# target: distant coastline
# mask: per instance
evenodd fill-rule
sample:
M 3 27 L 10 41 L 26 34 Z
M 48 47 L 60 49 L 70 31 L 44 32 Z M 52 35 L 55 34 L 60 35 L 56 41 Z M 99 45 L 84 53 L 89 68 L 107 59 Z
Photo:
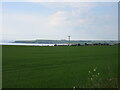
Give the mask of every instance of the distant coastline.
M 5 41 L 1 42 L 0 41 L 0 45 L 17 45 L 32 46 L 65 46 L 69 45 L 74 46 L 80 46 L 95 45 L 118 45 L 119 44 L 120 46 L 120 41 L 114 40 L 71 40 L 69 43 L 69 40 L 18 40 L 14 41 L 12 39 L 11 41 L 9 40 L 7 41 L 3 42 Z
M 14 43 L 27 43 L 31 44 L 29 43 L 34 44 L 69 44 L 67 43 L 74 44 L 78 44 L 85 45 L 86 43 L 89 44 L 108 44 L 112 45 L 120 43 L 116 40 L 71 40 L 70 42 L 67 40 L 18 40 L 13 42 Z

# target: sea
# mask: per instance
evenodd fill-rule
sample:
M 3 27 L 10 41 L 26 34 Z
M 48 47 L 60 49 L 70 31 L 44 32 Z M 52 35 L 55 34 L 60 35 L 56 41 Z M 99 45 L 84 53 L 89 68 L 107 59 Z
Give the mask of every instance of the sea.
M 0 43 L 0 45 L 15 45 L 28 46 L 54 46 L 54 44 L 39 44 L 27 43 L 13 43 L 7 42 L 9 43 Z

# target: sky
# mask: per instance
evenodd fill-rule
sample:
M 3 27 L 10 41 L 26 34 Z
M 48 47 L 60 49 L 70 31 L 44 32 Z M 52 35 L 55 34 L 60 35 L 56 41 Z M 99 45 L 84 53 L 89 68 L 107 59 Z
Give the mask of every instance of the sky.
M 55 39 L 59 40 L 68 39 L 67 35 L 70 35 L 72 40 L 117 40 L 118 38 L 118 3 L 116 2 L 2 2 L 2 11 L 0 15 L 2 15 L 2 34 L 2 39 L 5 40 L 22 40 L 41 39 L 50 39 L 55 40 Z

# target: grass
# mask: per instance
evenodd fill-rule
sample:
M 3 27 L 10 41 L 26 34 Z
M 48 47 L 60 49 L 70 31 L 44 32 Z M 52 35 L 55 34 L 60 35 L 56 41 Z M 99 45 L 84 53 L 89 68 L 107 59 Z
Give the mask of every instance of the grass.
M 111 84 L 107 84 L 110 82 L 108 81 L 111 78 L 117 78 L 117 73 L 118 61 L 117 63 L 118 57 L 118 47 L 116 46 L 65 46 L 59 46 L 53 47 L 45 46 L 3 46 L 3 52 L 2 50 L 3 57 L 3 61 L 2 63 L 3 67 L 2 69 L 3 73 L 2 82 L 3 88 L 71 88 L 75 87 L 76 88 L 81 87 L 79 88 L 96 87 L 94 83 L 89 80 L 88 79 L 88 72 L 93 70 L 93 69 L 97 67 L 97 73 L 99 72 L 100 74 L 99 80 L 101 77 L 101 81 L 95 80 L 95 83 L 98 83 L 97 87 L 101 88 L 107 87 L 111 87 Z M 104 85 L 101 85 L 100 82 L 104 83 Z M 116 80 L 111 81 L 116 83 Z M 113 87 L 118 87 L 115 85 L 113 85 Z M 109 73 L 111 74 L 109 76 L 108 72 Z

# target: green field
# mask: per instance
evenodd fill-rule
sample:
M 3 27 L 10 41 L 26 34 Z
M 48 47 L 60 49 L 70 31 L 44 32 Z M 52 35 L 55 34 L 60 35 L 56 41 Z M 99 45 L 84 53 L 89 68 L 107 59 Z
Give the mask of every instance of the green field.
M 118 56 L 118 47 L 116 46 L 58 46 L 54 47 L 46 46 L 3 46 L 2 49 L 3 49 L 2 54 L 3 58 L 2 63 L 2 71 L 3 69 L 2 76 L 3 74 L 2 80 L 3 78 L 2 84 L 3 88 L 70 88 L 77 87 L 75 88 L 90 87 L 117 87 L 116 80 L 117 82 L 117 78 Z

